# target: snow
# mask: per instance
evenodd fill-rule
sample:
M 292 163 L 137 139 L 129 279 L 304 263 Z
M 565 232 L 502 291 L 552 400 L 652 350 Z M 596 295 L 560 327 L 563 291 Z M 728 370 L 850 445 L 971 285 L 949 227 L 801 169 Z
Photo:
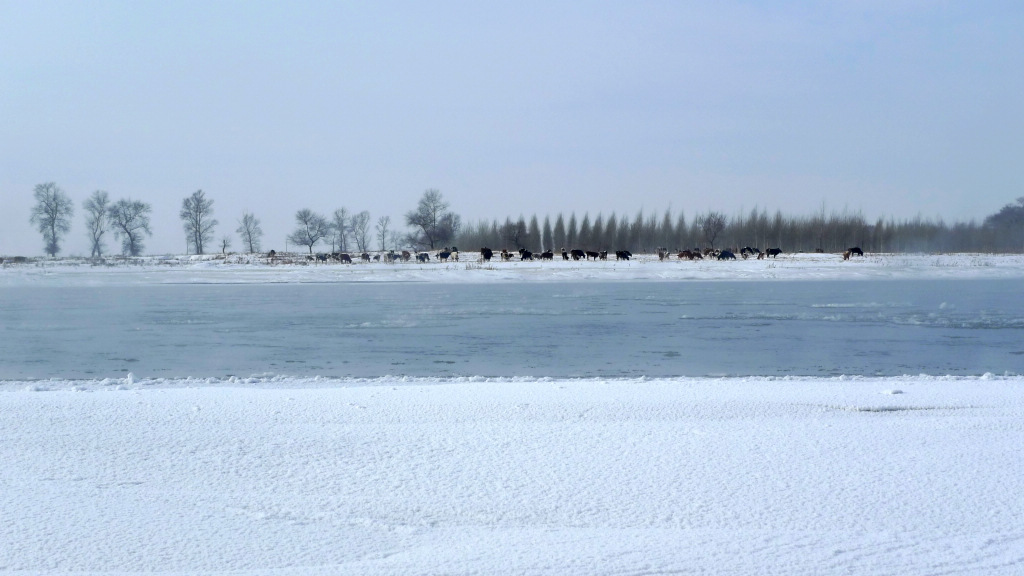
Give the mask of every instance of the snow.
M 569 379 L 564 378 L 396 377 L 331 379 L 326 377 L 156 378 L 125 372 L 121 378 L 0 380 L 0 574 L 478 574 L 997 574 L 1024 574 L 1024 376 L 1008 374 L 805 377 Z M 1024 257 L 1004 255 L 873 255 L 847 263 L 834 255 L 783 255 L 778 261 L 662 262 L 646 256 L 631 262 L 279 266 L 243 261 L 148 259 L 134 265 L 96 266 L 67 261 L 0 267 L 0 291 L 9 286 L 146 285 L 188 283 L 356 282 L 558 282 L 566 279 L 612 281 L 1024 278 Z
M 79 285 L 197 283 L 429 282 L 443 283 L 607 281 L 766 280 L 848 280 L 970 278 L 1024 278 L 1024 255 L 955 253 L 951 254 L 871 254 L 845 261 L 837 254 L 785 254 L 773 259 L 680 261 L 674 258 L 661 262 L 653 255 L 639 255 L 629 261 L 567 261 L 501 262 L 494 258 L 485 264 L 476 254 L 462 253 L 460 262 L 321 264 L 307 262 L 300 256 L 272 262 L 265 257 L 242 255 L 192 257 L 186 256 L 166 256 L 108 260 L 103 264 L 92 264 L 86 259 L 39 260 L 28 264 L 8 264 L 0 266 L 0 286 L 71 284 Z
M 973 377 L 560 380 L 540 379 L 291 380 L 286 382 L 165 380 L 54 381 L 2 390 L 0 469 L 0 571 L 5 573 L 330 574 L 586 574 L 659 573 L 816 574 L 1020 574 L 1024 562 L 1024 467 L 1018 453 L 1024 437 L 1024 378 L 989 376 Z

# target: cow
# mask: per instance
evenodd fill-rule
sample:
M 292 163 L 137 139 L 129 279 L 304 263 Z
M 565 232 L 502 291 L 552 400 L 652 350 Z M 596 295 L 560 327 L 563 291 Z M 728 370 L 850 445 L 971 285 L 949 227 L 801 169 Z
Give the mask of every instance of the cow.
M 740 251 L 740 253 L 743 258 L 747 258 L 749 256 L 756 254 L 760 252 L 756 247 L 744 246 Z
M 447 262 L 448 258 L 453 254 L 447 249 L 440 251 L 436 254 L 436 258 L 440 261 Z
M 350 255 L 346 253 L 340 253 L 338 256 L 338 260 L 342 263 L 352 264 L 353 263 L 352 259 Z
M 586 251 L 585 253 L 588 260 L 592 258 L 592 259 L 597 260 L 600 254 L 596 251 Z
M 401 253 L 401 257 L 402 261 L 407 262 L 411 261 L 412 255 L 409 251 L 403 250 Z
M 533 253 L 530 251 L 520 247 L 519 252 L 522 261 L 528 260 L 533 261 Z
M 421 252 L 416 255 L 417 262 L 418 261 L 422 263 L 427 262 L 431 259 L 430 258 L 429 254 L 425 252 Z
M 765 252 L 767 257 L 775 258 L 784 251 L 778 248 L 768 248 Z
M 510 261 L 512 256 L 510 252 L 506 249 L 502 249 L 501 254 L 501 260 L 504 261 Z
M 493 251 L 486 247 L 480 249 L 481 257 L 485 262 L 489 262 L 493 256 Z
M 361 260 L 366 262 L 370 262 L 371 261 L 371 257 L 369 253 L 365 252 L 362 252 L 360 256 Z
M 375 254 L 373 257 L 373 261 L 375 262 L 379 262 L 381 258 L 380 254 Z
M 851 255 L 858 255 L 863 257 L 865 255 L 864 254 L 861 248 L 857 247 L 852 247 L 847 250 L 849 251 Z
M 325 262 L 329 259 L 329 255 L 325 253 L 316 253 L 315 258 L 316 262 Z
M 717 256 L 717 260 L 726 260 L 730 259 L 734 260 L 737 258 L 733 252 L 726 250 L 722 250 Z
M 608 254 L 607 250 L 605 250 L 599 252 L 599 258 L 602 260 L 607 260 L 607 256 Z
M 669 257 L 669 253 L 667 249 L 659 247 L 657 249 L 657 254 L 660 261 L 664 261 L 665 259 Z
M 685 258 L 685 259 L 692 260 L 695 258 L 695 254 L 689 250 L 684 250 L 677 253 L 677 257 L 681 260 Z
M 563 258 L 563 260 L 569 260 L 570 257 L 569 254 L 564 247 L 561 250 L 561 254 Z
M 575 261 L 586 258 L 586 253 L 582 250 L 576 249 L 572 249 L 570 252 L 571 257 Z
M 553 255 L 554 257 L 553 251 L 549 249 L 541 253 L 540 258 L 543 260 L 553 260 Z
M 847 250 L 843 252 L 842 256 L 844 261 L 849 260 L 851 255 L 851 251 L 849 250 Z
M 629 251 L 625 250 L 619 250 L 615 252 L 617 260 L 630 260 L 632 255 Z

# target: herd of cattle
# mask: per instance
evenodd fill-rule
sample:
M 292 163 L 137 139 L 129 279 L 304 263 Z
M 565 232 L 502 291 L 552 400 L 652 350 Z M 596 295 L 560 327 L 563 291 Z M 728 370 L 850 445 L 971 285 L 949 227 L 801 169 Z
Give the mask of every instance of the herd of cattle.
M 480 251 L 480 261 L 489 262 L 496 257 L 504 261 L 511 261 L 517 257 L 521 261 L 544 260 L 555 260 L 555 254 L 551 249 L 536 253 L 521 248 L 516 253 L 505 249 L 498 252 L 484 246 Z M 422 263 L 431 261 L 431 254 L 427 252 L 391 251 L 371 255 L 366 251 L 355 257 L 364 262 L 410 262 L 413 258 Z M 680 260 L 701 260 L 707 258 L 713 258 L 719 260 L 736 260 L 737 256 L 734 250 L 695 249 L 676 251 L 675 256 Z M 568 250 L 561 248 L 560 253 L 562 260 L 608 260 L 609 251 L 588 251 L 577 249 Z M 331 252 L 305 256 L 308 261 L 317 263 L 330 261 L 352 264 L 354 260 L 351 254 L 343 252 Z M 784 252 L 778 248 L 769 248 L 763 251 L 753 247 L 747 246 L 738 250 L 741 258 L 746 259 L 752 257 L 758 259 L 775 258 Z M 459 251 L 456 247 L 446 248 L 434 253 L 434 259 L 441 262 L 459 261 Z M 860 247 L 852 247 L 843 252 L 843 259 L 847 260 L 853 255 L 865 256 Z M 657 257 L 662 261 L 671 259 L 673 253 L 663 248 L 657 248 Z M 614 251 L 616 260 L 630 260 L 632 253 L 626 250 Z M 267 255 L 273 262 L 278 255 L 272 249 Z

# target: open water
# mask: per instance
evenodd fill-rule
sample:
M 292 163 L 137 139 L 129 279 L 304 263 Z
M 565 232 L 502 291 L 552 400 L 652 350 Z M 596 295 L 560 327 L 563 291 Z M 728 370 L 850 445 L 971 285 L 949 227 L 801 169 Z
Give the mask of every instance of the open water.
M 347 377 L 424 376 L 636 377 L 786 375 L 802 376 L 931 374 L 936 375 L 1024 374 L 1024 304 L 1019 281 L 987 280 L 716 282 L 599 282 L 548 284 L 349 284 L 177 285 L 106 287 L 18 287 L 0 289 L 0 380 L 123 377 L 128 371 L 141 378 L 275 375 Z

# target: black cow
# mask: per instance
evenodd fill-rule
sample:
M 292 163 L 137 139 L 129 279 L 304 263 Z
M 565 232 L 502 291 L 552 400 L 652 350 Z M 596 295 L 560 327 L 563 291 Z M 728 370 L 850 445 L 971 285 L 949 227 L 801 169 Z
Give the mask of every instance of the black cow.
M 857 247 L 853 247 L 848 249 L 851 255 L 858 255 L 863 257 L 865 255 L 864 254 L 861 248 Z
M 617 260 L 630 260 L 632 253 L 626 250 L 619 250 L 615 252 Z
M 493 256 L 493 251 L 490 249 L 485 247 L 480 250 L 482 259 L 486 262 L 489 262 Z
M 597 260 L 600 254 L 596 251 L 587 251 L 585 252 L 587 259 L 591 259 Z
M 542 252 L 540 256 L 542 260 L 553 260 L 553 251 L 549 250 L 545 250 L 547 251 Z
M 365 252 L 362 252 L 360 256 L 361 260 L 366 261 L 364 262 L 369 262 L 371 261 L 371 257 L 369 253 Z
M 424 252 L 420 253 L 419 252 L 416 256 L 417 261 L 422 262 L 420 263 L 426 262 L 430 260 L 430 257 L 428 253 Z
M 338 256 L 338 260 L 342 263 L 353 264 L 352 259 L 350 255 L 346 253 L 340 253 Z
M 436 258 L 440 261 L 447 262 L 448 258 L 453 254 L 448 250 L 443 250 L 436 253 Z
M 573 260 L 577 261 L 581 259 L 585 259 L 586 255 L 584 251 L 577 249 L 573 249 L 570 253 Z
M 563 248 L 561 249 L 561 254 L 563 258 L 563 260 L 569 260 L 570 257 L 568 252 Z
M 522 261 L 528 260 L 533 261 L 533 254 L 531 251 L 521 248 L 520 247 L 519 252 Z
M 778 248 L 770 248 L 765 251 L 766 256 L 770 257 L 775 258 L 784 251 Z
M 734 260 L 737 258 L 733 252 L 726 250 L 722 250 L 717 257 L 718 260 L 726 260 L 730 259 Z

